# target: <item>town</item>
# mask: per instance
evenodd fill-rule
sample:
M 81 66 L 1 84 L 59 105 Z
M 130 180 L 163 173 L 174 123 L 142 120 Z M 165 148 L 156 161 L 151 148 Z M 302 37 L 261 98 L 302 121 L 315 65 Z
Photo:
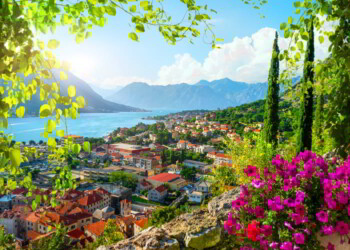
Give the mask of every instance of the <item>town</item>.
M 71 156 L 69 162 L 60 163 L 47 161 L 48 149 L 46 143 L 32 141 L 28 144 L 22 143 L 23 152 L 31 152 L 34 148 L 37 154 L 20 165 L 26 174 L 31 174 L 36 189 L 18 188 L 0 198 L 0 224 L 4 226 L 5 232 L 15 235 L 17 244 L 23 248 L 53 234 L 56 224 L 62 224 L 67 230 L 65 237 L 70 239 L 72 247 L 82 247 L 91 244 L 102 235 L 109 219 L 113 219 L 125 239 L 131 237 L 149 226 L 153 211 L 166 207 L 179 207 L 185 205 L 193 210 L 198 208 L 212 196 L 212 187 L 215 182 L 212 172 L 219 167 L 230 167 L 232 163 L 231 156 L 222 151 L 225 140 L 234 140 L 238 142 L 242 139 L 230 125 L 213 121 L 216 112 L 185 113 L 179 114 L 172 114 L 152 125 L 139 124 L 131 128 L 119 128 L 103 138 L 87 138 L 77 135 L 67 135 L 56 142 L 62 146 L 68 138 L 81 146 L 88 140 L 92 148 L 91 152 L 80 152 Z M 77 189 L 69 189 L 65 192 L 56 194 L 57 205 L 53 207 L 49 200 L 53 197 L 52 188 L 59 173 L 56 169 L 68 164 L 71 169 L 72 177 L 76 184 Z M 263 123 L 248 127 L 243 131 L 259 133 Z M 38 206 L 34 211 L 30 203 L 34 200 L 38 200 Z

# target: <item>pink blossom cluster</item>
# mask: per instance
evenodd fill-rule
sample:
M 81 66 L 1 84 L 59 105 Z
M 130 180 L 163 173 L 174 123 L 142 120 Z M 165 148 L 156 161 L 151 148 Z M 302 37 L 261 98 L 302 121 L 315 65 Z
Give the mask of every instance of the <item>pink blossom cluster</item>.
M 291 162 L 285 160 L 278 154 L 272 161 L 272 168 L 261 171 L 255 166 L 248 166 L 243 172 L 252 179 L 250 185 L 242 185 L 240 196 L 232 202 L 233 211 L 229 214 L 228 219 L 224 224 L 224 228 L 229 234 L 238 236 L 241 246 L 241 250 L 264 249 L 262 250 L 274 249 L 289 250 L 310 249 L 316 238 L 313 234 L 320 231 L 322 235 L 330 235 L 336 233 L 340 235 L 342 244 L 350 242 L 349 234 L 350 228 L 350 156 L 343 163 L 338 165 L 335 159 L 329 163 L 321 157 L 310 151 L 306 151 L 293 158 Z M 281 238 L 278 232 L 282 230 L 289 233 Z M 335 246 L 329 243 L 328 250 L 333 250 Z M 271 222 L 271 210 L 276 215 Z

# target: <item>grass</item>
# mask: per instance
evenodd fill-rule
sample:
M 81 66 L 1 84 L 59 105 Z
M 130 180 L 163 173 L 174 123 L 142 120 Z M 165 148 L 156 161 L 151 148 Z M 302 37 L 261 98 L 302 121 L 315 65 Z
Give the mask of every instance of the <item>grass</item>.
M 161 206 L 166 206 L 163 204 L 158 202 L 152 201 L 147 200 L 133 195 L 132 198 L 132 202 L 136 202 L 149 204 Z

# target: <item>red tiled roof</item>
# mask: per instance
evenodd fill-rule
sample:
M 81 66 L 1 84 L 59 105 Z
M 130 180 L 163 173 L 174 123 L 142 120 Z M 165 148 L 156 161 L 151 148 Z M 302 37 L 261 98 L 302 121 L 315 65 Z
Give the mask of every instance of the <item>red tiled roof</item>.
M 140 185 L 145 186 L 143 187 L 152 186 L 152 184 L 145 180 L 144 180 L 140 182 Z
M 77 201 L 80 205 L 85 206 L 87 206 L 98 202 L 102 200 L 103 199 L 100 195 L 95 192 L 92 193 L 87 195 L 81 198 Z
M 152 180 L 162 182 L 168 182 L 177 178 L 178 178 L 182 177 L 179 175 L 167 173 L 163 173 L 147 178 L 150 180 Z
M 161 193 L 167 190 L 167 188 L 163 185 L 161 185 L 156 188 L 154 189 L 156 190 L 160 193 Z
M 134 222 L 135 224 L 141 228 L 144 228 L 148 223 L 148 218 L 145 218 Z
M 27 237 L 29 240 L 33 240 L 39 237 L 40 236 L 44 235 L 42 234 L 41 234 L 35 231 L 31 230 L 30 229 L 27 233 Z
M 220 158 L 232 159 L 232 157 L 231 156 L 220 153 L 215 155 Z
M 123 157 L 125 158 L 123 159 L 129 159 L 134 157 L 131 155 L 127 155 Z
M 99 187 L 95 189 L 95 191 L 101 194 L 105 195 L 109 195 L 110 193 L 106 190 L 100 187 Z
M 85 238 L 84 232 L 78 228 L 76 229 L 75 229 L 67 233 L 68 236 L 72 238 L 79 239 Z
M 25 219 L 25 220 L 30 222 L 35 223 L 40 220 L 40 216 L 37 212 L 33 212 L 29 214 Z
M 28 191 L 28 189 L 23 187 L 19 187 L 21 188 L 17 188 L 14 190 L 12 192 L 13 195 L 26 194 Z
M 97 236 L 101 236 L 103 234 L 106 223 L 105 221 L 100 221 L 98 222 L 97 222 L 84 226 L 84 229 Z

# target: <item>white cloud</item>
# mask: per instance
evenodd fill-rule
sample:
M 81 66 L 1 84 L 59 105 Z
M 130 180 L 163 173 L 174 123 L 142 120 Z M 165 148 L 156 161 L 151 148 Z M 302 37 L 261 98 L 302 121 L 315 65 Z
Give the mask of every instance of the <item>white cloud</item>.
M 154 84 L 173 84 L 185 82 L 186 83 L 195 83 L 201 80 L 206 80 L 210 81 L 227 77 L 236 81 L 242 81 L 250 83 L 261 82 L 265 82 L 267 79 L 272 52 L 272 47 L 276 29 L 265 27 L 250 36 L 241 38 L 235 37 L 232 42 L 220 45 L 221 49 L 217 49 L 210 51 L 208 55 L 202 63 L 193 58 L 190 54 L 175 55 L 175 61 L 173 64 L 161 67 L 158 73 L 158 78 Z M 316 33 L 315 46 L 317 59 L 324 59 L 328 54 L 327 50 L 330 42 L 326 39 L 325 43 L 321 45 L 318 41 L 318 34 Z M 289 40 L 279 36 L 279 46 L 281 51 L 288 48 L 289 44 Z

